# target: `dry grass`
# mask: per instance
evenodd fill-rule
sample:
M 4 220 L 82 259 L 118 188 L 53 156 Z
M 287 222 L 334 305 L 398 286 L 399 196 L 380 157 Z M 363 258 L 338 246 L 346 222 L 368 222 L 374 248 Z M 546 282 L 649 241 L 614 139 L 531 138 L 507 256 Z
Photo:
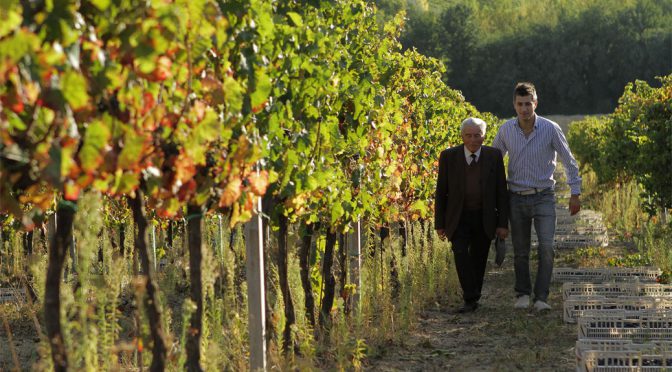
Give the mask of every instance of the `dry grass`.
M 456 299 L 440 301 L 420 314 L 418 322 L 412 330 L 400 343 L 381 348 L 376 355 L 372 355 L 367 369 L 379 371 L 417 371 L 450 370 L 504 371 L 515 370 L 535 371 L 572 370 L 575 365 L 573 349 L 576 338 L 576 326 L 564 324 L 562 320 L 562 297 L 559 284 L 552 285 L 549 303 L 554 307 L 550 312 L 539 313 L 532 309 L 522 310 L 513 308 L 513 285 L 514 281 L 512 256 L 510 252 L 501 268 L 497 268 L 490 262 L 486 273 L 483 296 L 480 307 L 472 314 L 457 314 L 456 309 L 461 303 Z

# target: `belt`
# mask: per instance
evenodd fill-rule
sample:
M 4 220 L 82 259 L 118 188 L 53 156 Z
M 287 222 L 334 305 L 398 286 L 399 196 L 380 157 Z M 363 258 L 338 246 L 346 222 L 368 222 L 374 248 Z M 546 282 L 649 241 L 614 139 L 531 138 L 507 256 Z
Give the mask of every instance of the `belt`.
M 535 188 L 526 190 L 518 191 L 512 191 L 512 193 L 519 195 L 526 196 L 530 195 L 534 195 L 540 193 L 549 189 L 550 188 Z

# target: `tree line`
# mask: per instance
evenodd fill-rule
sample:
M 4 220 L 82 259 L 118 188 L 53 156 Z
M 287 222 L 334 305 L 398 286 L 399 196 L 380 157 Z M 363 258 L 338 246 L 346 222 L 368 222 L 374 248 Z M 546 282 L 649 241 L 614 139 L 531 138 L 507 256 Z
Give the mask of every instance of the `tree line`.
M 579 122 L 572 123 L 568 135 L 568 140 L 579 161 L 583 168 L 594 170 L 599 184 L 612 186 L 634 181 L 641 185 L 643 190 L 643 206 L 651 216 L 659 215 L 664 225 L 667 221 L 667 212 L 672 206 L 672 183 L 670 175 L 672 169 L 672 74 L 659 78 L 660 87 L 652 87 L 647 82 L 639 80 L 627 85 L 616 109 L 610 114 L 599 117 L 589 117 Z
M 626 84 L 637 79 L 657 84 L 656 76 L 664 76 L 672 70 L 672 1 L 637 0 L 619 2 L 600 0 L 581 2 L 569 0 L 558 0 L 541 4 L 535 1 L 456 1 L 440 4 L 436 2 L 411 2 L 379 0 L 378 5 L 386 16 L 401 10 L 407 11 L 407 23 L 401 38 L 404 48 L 415 48 L 422 53 L 442 60 L 448 68 L 444 77 L 448 85 L 459 90 L 478 108 L 504 117 L 511 116 L 510 101 L 511 90 L 516 81 L 526 80 L 534 82 L 540 93 L 540 102 L 543 111 L 555 114 L 583 114 L 606 113 L 614 110 Z

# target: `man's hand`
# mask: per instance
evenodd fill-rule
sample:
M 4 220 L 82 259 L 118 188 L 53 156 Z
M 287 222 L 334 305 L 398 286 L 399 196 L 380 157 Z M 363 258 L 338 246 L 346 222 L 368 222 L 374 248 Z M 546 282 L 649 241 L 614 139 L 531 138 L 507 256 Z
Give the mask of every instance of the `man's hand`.
M 445 229 L 438 229 L 436 230 L 438 235 L 441 240 L 445 240 L 446 238 L 446 236 Z
M 572 195 L 569 200 L 569 207 L 570 215 L 574 215 L 576 214 L 580 211 L 581 207 L 581 201 L 580 203 L 579 195 Z
M 497 228 L 496 231 L 496 236 L 502 239 L 506 239 L 508 236 L 508 229 L 504 228 Z

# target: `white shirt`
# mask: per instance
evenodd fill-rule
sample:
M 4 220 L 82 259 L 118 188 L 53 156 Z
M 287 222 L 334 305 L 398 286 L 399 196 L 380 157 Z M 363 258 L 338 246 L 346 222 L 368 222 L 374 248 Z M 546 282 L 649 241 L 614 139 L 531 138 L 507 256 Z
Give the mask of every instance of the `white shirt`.
M 472 155 L 472 152 L 468 150 L 466 146 L 464 146 L 464 152 L 467 163 L 467 164 L 471 165 L 472 160 L 471 155 Z M 475 152 L 473 154 L 477 155 L 476 156 L 476 158 L 474 160 L 477 162 L 480 156 L 481 148 L 480 146 L 479 149 Z

